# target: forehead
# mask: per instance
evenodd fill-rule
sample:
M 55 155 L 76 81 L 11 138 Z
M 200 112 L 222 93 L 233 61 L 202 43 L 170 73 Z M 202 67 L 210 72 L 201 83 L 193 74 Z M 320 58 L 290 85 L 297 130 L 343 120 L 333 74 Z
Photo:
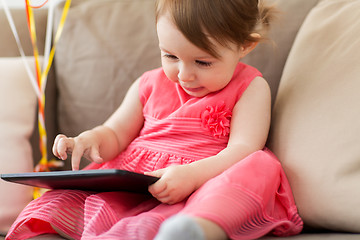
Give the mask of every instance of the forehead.
M 214 58 L 212 54 L 198 47 L 187 39 L 182 32 L 178 29 L 173 20 L 168 14 L 164 14 L 166 15 L 159 16 L 157 23 L 157 31 L 159 42 L 160 49 L 174 54 L 178 54 L 186 51 L 192 53 L 197 56 L 210 57 Z M 209 41 L 212 43 L 216 50 L 220 54 L 216 58 L 221 59 L 223 54 L 224 53 L 230 51 L 235 51 L 237 48 L 235 44 L 229 43 L 228 48 L 222 45 L 210 37 L 208 37 Z
M 171 52 L 177 52 L 190 51 L 197 55 L 204 55 L 209 56 L 209 54 L 204 51 L 196 46 L 187 39 L 176 26 L 172 20 L 169 16 L 160 16 L 157 22 L 157 32 L 159 41 L 159 45 L 161 49 Z
M 156 24 L 159 41 L 170 40 L 174 40 L 178 38 L 185 38 L 184 36 L 176 26 L 171 18 L 168 14 L 167 14 L 159 17 Z

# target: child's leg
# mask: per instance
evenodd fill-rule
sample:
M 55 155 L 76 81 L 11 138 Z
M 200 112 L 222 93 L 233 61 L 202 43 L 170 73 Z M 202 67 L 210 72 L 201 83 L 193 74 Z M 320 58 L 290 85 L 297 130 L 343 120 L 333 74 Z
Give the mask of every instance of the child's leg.
M 218 176 L 208 181 L 204 185 L 191 195 L 187 202 L 185 207 L 179 214 L 197 217 L 196 220 L 202 228 L 206 237 L 216 233 L 220 235 L 219 227 L 232 239 L 254 239 L 265 235 L 270 232 L 280 236 L 284 236 L 296 234 L 300 232 L 302 228 L 302 222 L 297 212 L 290 188 L 285 175 L 276 157 L 268 151 L 258 151 L 245 158 Z
M 72 190 L 56 190 L 47 192 L 41 197 L 29 203 L 21 213 L 13 224 L 7 235 L 7 239 L 24 239 L 47 233 L 54 234 L 56 232 L 52 226 L 56 226 L 58 229 L 62 229 L 63 233 L 65 228 L 70 232 L 66 234 L 74 237 L 79 236 L 79 232 L 81 233 L 83 225 L 82 221 L 83 217 L 83 204 L 86 198 L 90 193 Z M 75 229 L 81 229 L 78 231 Z

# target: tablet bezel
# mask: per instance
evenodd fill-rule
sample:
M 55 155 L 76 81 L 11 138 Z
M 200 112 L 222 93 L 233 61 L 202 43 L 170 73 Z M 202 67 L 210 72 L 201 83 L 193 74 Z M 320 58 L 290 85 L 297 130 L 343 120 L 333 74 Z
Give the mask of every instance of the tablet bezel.
M 39 172 L 17 173 L 5 174 L 1 174 L 1 178 L 6 181 L 33 186 L 36 187 L 51 189 L 71 189 L 102 192 L 115 191 L 124 191 L 149 194 L 148 190 L 148 186 L 156 182 L 159 178 L 129 171 L 116 169 L 99 169 L 95 170 L 65 171 Z

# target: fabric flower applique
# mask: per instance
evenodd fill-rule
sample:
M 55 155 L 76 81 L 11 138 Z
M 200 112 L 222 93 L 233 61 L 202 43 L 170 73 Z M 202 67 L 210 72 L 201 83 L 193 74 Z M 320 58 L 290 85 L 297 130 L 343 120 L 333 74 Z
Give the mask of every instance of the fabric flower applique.
M 215 106 L 207 106 L 205 110 L 202 114 L 201 117 L 202 123 L 202 127 L 209 130 L 211 134 L 215 137 L 221 137 L 228 136 L 230 132 L 230 122 L 232 114 L 231 112 L 226 106 L 224 102 L 220 104 Z

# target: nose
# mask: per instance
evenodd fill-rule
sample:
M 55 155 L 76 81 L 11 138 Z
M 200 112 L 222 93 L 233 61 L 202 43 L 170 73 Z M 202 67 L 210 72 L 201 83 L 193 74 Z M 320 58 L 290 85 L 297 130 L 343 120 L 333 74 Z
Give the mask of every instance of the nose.
M 178 75 L 179 82 L 180 81 L 184 82 L 193 81 L 195 79 L 193 70 L 192 70 L 191 66 L 188 66 L 184 64 L 179 64 Z

